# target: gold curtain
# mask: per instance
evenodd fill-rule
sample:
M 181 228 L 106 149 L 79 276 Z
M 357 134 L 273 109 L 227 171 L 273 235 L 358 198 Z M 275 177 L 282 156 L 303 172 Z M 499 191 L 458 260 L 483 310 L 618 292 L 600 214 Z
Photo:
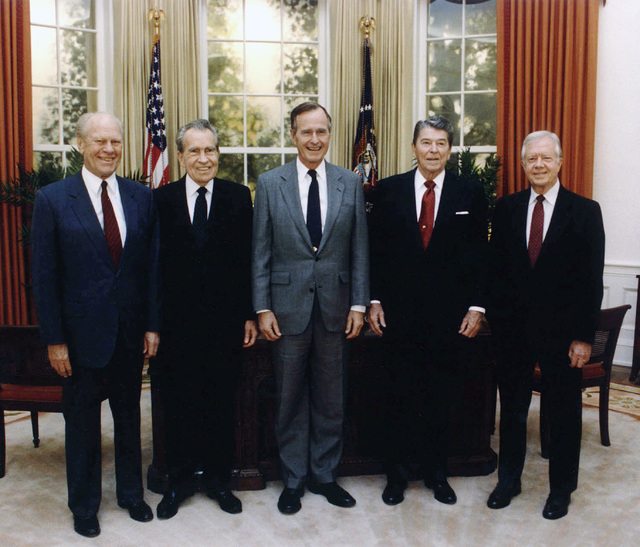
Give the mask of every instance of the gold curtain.
M 410 147 L 413 125 L 413 54 L 414 2 L 410 0 L 330 0 L 331 85 L 331 113 L 333 120 L 331 154 L 332 162 L 350 169 L 360 103 L 362 81 L 362 50 L 363 34 L 359 29 L 360 18 L 368 15 L 376 20 L 376 29 L 371 32 L 374 117 L 377 141 L 380 178 L 411 169 L 411 152 Z
M 18 175 L 18 164 L 30 170 L 32 166 L 32 116 L 31 57 L 29 1 L 24 0 L 0 3 L 0 180 L 6 181 Z M 28 255 L 19 240 L 19 233 L 24 221 L 31 211 L 5 204 L 0 204 L 0 325 L 23 325 L 31 323 L 35 317 L 27 288 L 29 276 Z
M 498 0 L 498 154 L 502 156 L 504 165 L 500 194 L 507 194 L 526 188 L 527 184 L 520 162 L 520 151 L 523 139 L 530 132 L 543 129 L 555 132 L 560 138 L 563 150 L 563 166 L 559 177 L 564 186 L 584 196 L 591 197 L 593 183 L 597 42 L 598 19 L 601 0 L 562 1 L 558 0 Z
M 179 127 L 200 116 L 199 17 L 199 0 L 194 0 L 113 0 L 114 26 L 114 113 L 122 119 L 125 130 L 125 147 L 120 173 L 142 169 L 144 159 L 146 107 L 154 26 L 148 19 L 148 11 L 155 6 L 164 11 L 166 17 L 161 26 L 161 73 L 169 156 L 170 180 L 176 180 L 180 175 L 174 140 Z

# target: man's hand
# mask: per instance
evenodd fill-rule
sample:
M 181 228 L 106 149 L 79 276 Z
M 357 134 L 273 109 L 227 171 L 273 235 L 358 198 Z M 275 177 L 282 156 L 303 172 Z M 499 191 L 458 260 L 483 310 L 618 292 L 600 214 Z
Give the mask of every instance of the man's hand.
M 145 358 L 156 357 L 157 351 L 159 345 L 160 339 L 159 333 L 155 332 L 146 332 L 144 336 L 144 346 L 143 350 Z
M 246 320 L 244 328 L 244 337 L 243 346 L 244 348 L 252 346 L 255 342 L 258 335 L 258 331 L 256 326 L 256 322 L 252 320 Z
M 269 341 L 277 341 L 281 336 L 281 334 L 275 314 L 271 311 L 266 311 L 258 314 L 258 327 L 262 335 Z
M 570 366 L 573 367 L 581 368 L 587 363 L 591 356 L 592 346 L 585 342 L 574 340 L 571 344 L 568 354 L 570 358 Z
M 368 311 L 367 320 L 371 329 L 376 335 L 380 336 L 384 335 L 383 334 L 382 328 L 386 328 L 386 325 L 384 311 L 380 303 L 372 303 Z
M 482 323 L 483 313 L 479 311 L 475 310 L 469 310 L 464 317 L 458 332 L 464 336 L 470 338 L 475 337 L 481 327 Z
M 68 346 L 66 344 L 48 345 L 48 357 L 51 365 L 57 373 L 59 375 L 64 378 L 72 376 L 72 370 L 69 358 Z
M 351 339 L 358 336 L 364 324 L 364 312 L 350 310 L 347 320 L 347 324 L 345 332 L 347 339 Z

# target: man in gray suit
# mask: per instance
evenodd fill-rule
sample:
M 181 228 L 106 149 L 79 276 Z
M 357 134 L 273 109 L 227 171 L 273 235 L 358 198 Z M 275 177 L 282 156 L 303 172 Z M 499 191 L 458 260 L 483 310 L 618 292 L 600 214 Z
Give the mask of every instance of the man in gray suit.
M 368 243 L 363 193 L 359 178 L 356 174 L 323 161 L 330 143 L 331 117 L 321 105 L 308 102 L 296 106 L 291 113 L 291 136 L 298 150 L 297 160 L 260 175 L 256 187 L 253 235 L 253 296 L 260 331 L 266 339 L 272 342 L 278 400 L 276 423 L 276 437 L 279 449 L 284 488 L 277 504 L 281 513 L 292 514 L 300 510 L 305 483 L 311 492 L 325 496 L 330 503 L 342 507 L 355 506 L 355 499 L 336 483 L 336 469 L 341 459 L 345 393 L 347 340 L 357 337 L 364 323 L 364 313 L 369 300 Z

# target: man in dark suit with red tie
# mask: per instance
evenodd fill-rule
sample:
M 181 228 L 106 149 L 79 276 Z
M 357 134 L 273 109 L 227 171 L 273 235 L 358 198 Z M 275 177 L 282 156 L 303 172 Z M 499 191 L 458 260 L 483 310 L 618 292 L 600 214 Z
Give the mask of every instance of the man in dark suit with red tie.
M 487 230 L 486 220 L 487 210 L 483 187 L 445 171 L 445 166 L 450 156 L 454 133 L 449 121 L 438 116 L 416 123 L 411 149 L 417 161 L 417 169 L 379 181 L 374 193 L 371 223 L 371 305 L 367 319 L 373 332 L 383 337 L 389 381 L 385 446 L 388 482 L 382 496 L 384 502 L 392 506 L 403 501 L 408 477 L 407 463 L 416 456 L 422 468 L 426 486 L 434 491 L 435 499 L 449 505 L 456 502 L 456 495 L 447 480 L 448 428 L 450 409 L 458 390 L 460 362 L 481 325 L 485 304 L 482 288 Z
M 156 509 L 158 518 L 167 519 L 175 516 L 181 503 L 194 493 L 194 473 L 202 469 L 205 491 L 226 513 L 239 513 L 242 509 L 241 501 L 231 493 L 229 484 L 234 452 L 234 411 L 237 382 L 241 368 L 241 348 L 253 345 L 257 335 L 251 298 L 250 264 L 251 260 L 252 206 L 249 187 L 216 177 L 220 155 L 217 131 L 206 119 L 189 122 L 179 130 L 176 140 L 179 160 L 187 175 L 154 191 L 160 226 L 160 262 L 162 278 L 163 322 L 161 333 L 163 340 L 154 368 L 158 376 L 165 417 L 167 458 L 169 469 L 169 489 Z
M 107 113 L 90 113 L 80 116 L 76 130 L 79 150 L 85 159 L 82 171 L 66 179 L 47 186 L 36 192 L 32 226 L 34 295 L 42 339 L 47 346 L 51 365 L 63 379 L 63 405 L 65 421 L 67 478 L 69 493 L 68 505 L 74 516 L 74 530 L 84 536 L 93 537 L 101 533 L 97 516 L 101 498 L 101 438 L 100 415 L 102 398 L 107 397 L 113 414 L 117 501 L 136 520 L 145 522 L 153 519 L 153 513 L 143 499 L 140 435 L 140 399 L 143 356 L 154 357 L 159 341 L 159 300 L 157 276 L 158 240 L 156 216 L 151 191 L 142 184 L 114 175 L 122 155 L 122 127 L 119 120 Z
M 489 316 L 498 361 L 500 400 L 500 455 L 497 485 L 488 500 L 488 507 L 495 509 L 506 507 L 521 490 L 521 475 L 525 461 L 527 416 L 531 398 L 531 383 L 534 367 L 537 362 L 542 370 L 543 394 L 548 404 L 550 423 L 550 494 L 543 510 L 544 519 L 558 519 L 567 514 L 572 492 L 577 488 L 581 434 L 581 368 L 589 359 L 603 294 L 604 232 L 600 207 L 596 202 L 573 193 L 562 187 L 557 176 L 563 162 L 559 138 L 546 130 L 527 135 L 522 146 L 522 164 L 531 188 L 505 197 L 497 202 L 492 228 L 491 246 L 492 267 Z

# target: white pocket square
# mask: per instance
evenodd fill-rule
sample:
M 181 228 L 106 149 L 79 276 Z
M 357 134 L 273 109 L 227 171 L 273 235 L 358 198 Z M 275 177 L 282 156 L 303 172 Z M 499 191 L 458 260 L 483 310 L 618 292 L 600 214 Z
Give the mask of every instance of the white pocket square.
M 454 214 L 459 215 L 468 215 L 469 213 L 469 211 L 458 211 Z

